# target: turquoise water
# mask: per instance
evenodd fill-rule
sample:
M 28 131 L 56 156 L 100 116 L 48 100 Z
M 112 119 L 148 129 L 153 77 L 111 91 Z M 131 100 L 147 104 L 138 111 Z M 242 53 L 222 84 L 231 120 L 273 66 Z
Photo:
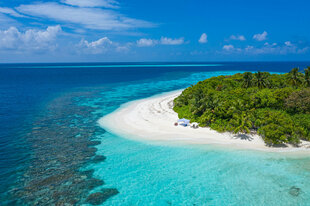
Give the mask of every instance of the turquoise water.
M 87 205 L 92 194 L 103 191 L 105 199 L 98 200 L 98 205 L 310 205 L 310 157 L 295 157 L 281 154 L 225 149 L 209 145 L 205 146 L 168 145 L 156 142 L 138 142 L 105 131 L 97 122 L 101 117 L 114 111 L 127 102 L 181 89 L 213 76 L 233 74 L 242 71 L 256 71 L 285 72 L 296 66 L 303 68 L 310 64 L 305 62 L 243 62 L 245 63 L 179 64 L 86 64 L 48 64 L 0 65 L 0 205 Z
M 110 133 L 105 133 L 99 137 L 102 142 L 98 147 L 97 154 L 108 156 L 105 162 L 98 164 L 90 164 L 84 169 L 95 169 L 94 176 L 105 181 L 105 185 L 97 188 L 91 192 L 99 191 L 103 188 L 116 187 L 120 193 L 107 201 L 104 205 L 310 205 L 310 173 L 309 158 L 303 159 L 296 159 L 279 154 L 248 151 L 238 151 L 221 149 L 213 146 L 200 147 L 186 146 L 159 145 L 146 142 L 139 142 L 128 140 Z M 161 89 L 169 90 L 178 86 L 221 74 L 226 75 L 232 74 L 238 71 L 232 72 L 213 72 L 195 73 L 187 77 L 174 80 L 147 82 L 116 87 L 111 91 L 101 92 L 100 96 L 94 99 L 88 99 L 86 103 L 79 102 L 96 108 L 95 114 L 104 114 L 115 109 L 115 104 L 119 104 L 130 97 L 136 99 L 151 91 L 158 93 Z M 101 107 L 96 105 L 103 101 L 115 103 L 108 107 Z
M 158 146 L 129 141 L 108 133 L 103 138 L 103 144 L 98 146 L 99 152 L 109 157 L 105 163 L 88 166 L 96 170 L 94 175 L 105 180 L 105 187 L 117 187 L 120 193 L 107 201 L 105 205 L 309 205 L 310 198 L 309 168 L 303 168 L 304 164 L 309 164 L 309 160 L 296 160 L 274 155 L 242 151 L 225 151 L 212 148 L 202 148 Z M 294 187 L 302 188 L 300 194 L 296 197 L 292 195 Z

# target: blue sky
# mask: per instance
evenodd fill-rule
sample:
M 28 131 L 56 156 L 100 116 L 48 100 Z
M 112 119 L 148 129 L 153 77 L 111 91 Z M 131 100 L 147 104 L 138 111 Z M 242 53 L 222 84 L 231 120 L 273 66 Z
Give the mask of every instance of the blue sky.
M 262 0 L 258 1 L 238 0 L 232 1 L 220 0 L 216 1 L 202 0 L 193 1 L 185 0 L 150 0 L 146 1 L 140 0 L 123 1 L 119 0 L 59 0 L 43 1 L 21 0 L 0 1 L 0 62 L 94 62 L 165 61 L 279 61 L 310 60 L 310 19 L 309 14 L 310 2 L 305 0 Z

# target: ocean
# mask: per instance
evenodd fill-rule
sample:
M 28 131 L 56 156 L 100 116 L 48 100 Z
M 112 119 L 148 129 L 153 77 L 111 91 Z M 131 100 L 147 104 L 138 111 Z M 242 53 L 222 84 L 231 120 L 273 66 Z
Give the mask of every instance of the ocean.
M 0 205 L 87 205 L 91 204 L 106 205 L 310 205 L 310 157 L 291 157 L 279 154 L 241 150 L 226 150 L 209 145 L 204 147 L 161 145 L 134 141 L 105 131 L 97 122 L 100 118 L 114 111 L 123 104 L 133 100 L 145 98 L 165 92 L 182 89 L 212 76 L 227 75 L 245 71 L 287 72 L 294 67 L 304 68 L 310 66 L 310 62 L 216 62 L 190 63 L 70 63 L 58 64 L 0 64 Z

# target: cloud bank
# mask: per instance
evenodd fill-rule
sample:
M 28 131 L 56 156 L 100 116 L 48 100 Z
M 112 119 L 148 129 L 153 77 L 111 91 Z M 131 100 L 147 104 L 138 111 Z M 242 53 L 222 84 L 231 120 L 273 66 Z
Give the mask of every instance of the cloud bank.
M 52 50 L 54 49 L 58 46 L 55 42 L 57 36 L 61 34 L 62 30 L 62 28 L 58 25 L 56 26 L 50 26 L 45 30 L 39 30 L 31 29 L 27 30 L 24 32 L 19 31 L 16 27 L 10 27 L 9 29 L 5 30 L 0 30 L 0 49 L 3 50 L 12 50 L 16 51 L 33 50 L 38 50 L 45 49 Z
M 259 47 L 254 47 L 256 46 L 249 45 L 243 48 L 237 48 L 232 45 L 224 45 L 222 49 L 222 53 L 227 54 L 236 54 L 257 55 L 263 55 L 268 54 L 273 55 L 277 55 L 298 54 L 302 54 L 307 52 L 310 48 L 309 46 L 301 45 L 297 43 L 292 43 L 291 41 L 287 41 L 283 43 L 274 43 L 270 44 L 266 42 L 263 46 Z

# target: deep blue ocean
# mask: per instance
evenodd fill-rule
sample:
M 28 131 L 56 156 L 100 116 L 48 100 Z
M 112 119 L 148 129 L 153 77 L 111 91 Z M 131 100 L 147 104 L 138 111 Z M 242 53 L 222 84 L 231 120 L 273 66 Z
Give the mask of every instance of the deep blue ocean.
M 291 158 L 276 154 L 247 151 L 227 151 L 211 147 L 206 149 L 187 147 L 175 147 L 154 145 L 130 140 L 107 132 L 97 124 L 99 118 L 114 111 L 125 103 L 165 92 L 182 89 L 212 76 L 227 75 L 245 71 L 287 72 L 294 67 L 304 68 L 310 66 L 310 62 L 209 62 L 207 63 L 119 63 L 109 64 L 105 63 L 35 64 L 0 64 L 0 205 L 66 205 L 86 205 L 90 204 L 117 205 L 310 205 L 310 158 L 300 157 Z

